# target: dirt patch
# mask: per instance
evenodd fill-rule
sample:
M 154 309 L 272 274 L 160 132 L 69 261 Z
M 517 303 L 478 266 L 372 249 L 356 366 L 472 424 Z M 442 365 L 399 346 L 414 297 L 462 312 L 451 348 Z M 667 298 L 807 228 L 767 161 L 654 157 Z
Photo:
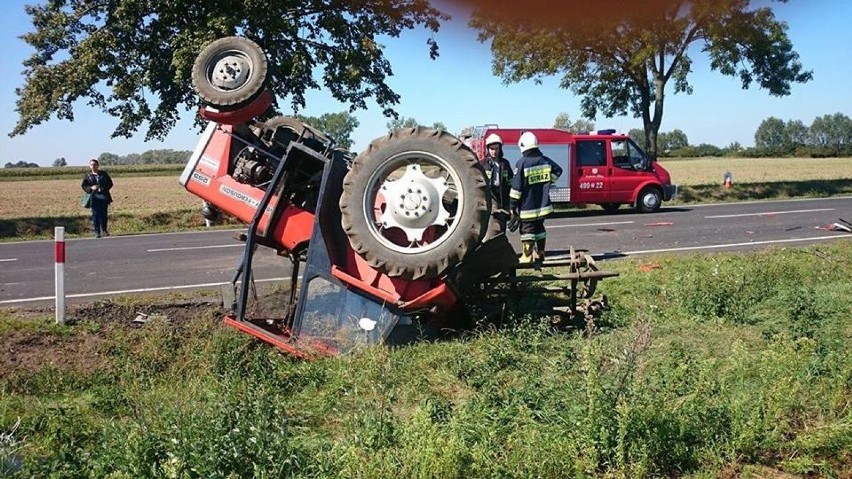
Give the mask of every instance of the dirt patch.
M 219 305 L 202 301 L 188 301 L 179 303 L 153 304 L 122 304 L 111 302 L 101 302 L 88 305 L 82 305 L 75 308 L 67 315 L 76 323 L 91 322 L 106 324 L 123 325 L 131 327 L 140 327 L 144 323 L 136 322 L 136 318 L 141 315 L 152 317 L 160 317 L 172 323 L 183 323 L 193 319 L 204 317 L 216 318 L 222 316 L 222 310 Z
M 209 318 L 212 322 L 222 317 L 221 305 L 204 301 L 188 301 L 177 303 L 155 304 L 123 304 L 106 301 L 72 306 L 66 314 L 67 322 L 72 328 L 71 333 L 47 331 L 40 329 L 19 328 L 0 334 L 0 377 L 11 377 L 36 373 L 47 367 L 73 371 L 85 374 L 99 370 L 105 366 L 110 331 L 116 328 L 145 328 L 145 322 L 136 320 L 141 314 L 151 318 L 161 318 L 176 326 L 198 318 Z M 11 316 L 19 320 L 42 318 L 53 314 L 52 308 L 40 307 L 13 310 Z M 97 323 L 99 328 L 85 327 L 89 323 Z
M 105 340 L 103 336 L 86 332 L 69 336 L 61 336 L 30 331 L 16 331 L 0 337 L 0 376 L 9 377 L 23 374 L 28 375 L 49 367 L 65 370 L 71 370 L 85 374 L 96 371 L 104 365 L 103 347 Z

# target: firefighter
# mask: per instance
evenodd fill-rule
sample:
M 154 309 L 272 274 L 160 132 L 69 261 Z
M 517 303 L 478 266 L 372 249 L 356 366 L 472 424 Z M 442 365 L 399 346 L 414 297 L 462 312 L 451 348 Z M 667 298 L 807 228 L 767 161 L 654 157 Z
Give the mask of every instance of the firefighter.
M 511 165 L 504 156 L 502 147 L 503 143 L 502 139 L 499 135 L 491 133 L 485 140 L 486 149 L 482 164 L 485 170 L 492 194 L 496 204 L 492 209 L 498 213 L 496 217 L 500 220 L 501 230 L 505 232 L 510 204 L 510 200 L 509 195 L 513 178 L 513 173 Z
M 544 220 L 553 210 L 549 197 L 549 187 L 562 175 L 562 169 L 552 160 L 544 155 L 538 147 L 537 137 L 532 132 L 526 131 L 520 137 L 518 143 L 522 156 L 516 166 L 516 173 L 513 179 L 510 195 L 512 214 L 519 218 L 522 247 L 521 263 L 543 262 L 545 253 L 546 235 Z

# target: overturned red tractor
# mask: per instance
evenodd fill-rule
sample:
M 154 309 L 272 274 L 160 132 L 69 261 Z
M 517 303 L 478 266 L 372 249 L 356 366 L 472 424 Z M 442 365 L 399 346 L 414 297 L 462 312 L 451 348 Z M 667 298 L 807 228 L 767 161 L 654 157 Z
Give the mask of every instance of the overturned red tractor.
M 616 274 L 598 270 L 590 256 L 574 252 L 554 256 L 547 264 L 568 267 L 567 275 L 517 275 L 517 256 L 492 213 L 492 203 L 484 172 L 475 154 L 456 137 L 441 130 L 418 128 L 398 131 L 374 141 L 356 158 L 336 147 L 332 138 L 292 117 L 258 120 L 270 107 L 274 99 L 267 83 L 267 60 L 260 47 L 246 38 L 227 37 L 209 44 L 197 58 L 193 70 L 193 84 L 203 103 L 201 115 L 210 121 L 180 179 L 182 186 L 208 203 L 207 213 L 222 211 L 247 224 L 244 253 L 232 283 L 236 294 L 232 312 L 224 322 L 300 357 L 341 353 L 361 344 L 406 341 L 425 332 L 461 328 L 495 315 L 523 282 L 559 281 L 568 297 L 565 315 L 574 318 L 601 311 L 605 302 L 591 299 L 597 280 Z M 291 283 L 276 295 L 277 308 L 256 307 L 259 300 L 253 287 L 252 263 L 256 246 L 270 247 L 292 263 Z

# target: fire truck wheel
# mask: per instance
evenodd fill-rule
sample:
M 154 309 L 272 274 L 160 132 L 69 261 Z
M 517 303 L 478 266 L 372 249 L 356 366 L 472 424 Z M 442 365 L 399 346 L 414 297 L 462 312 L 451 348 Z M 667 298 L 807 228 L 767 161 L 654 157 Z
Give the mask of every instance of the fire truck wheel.
M 600 205 L 606 213 L 613 213 L 617 211 L 620 207 L 622 205 L 619 203 L 604 203 Z
M 204 103 L 222 111 L 233 111 L 249 104 L 263 92 L 266 84 L 268 69 L 267 60 L 261 47 L 251 40 L 241 37 L 226 37 L 215 41 L 206 46 L 196 58 L 192 70 L 192 86 Z
M 636 206 L 639 211 L 643 213 L 648 213 L 658 211 L 662 202 L 662 194 L 658 188 L 650 186 L 642 190 L 637 198 L 637 202 Z
M 371 143 L 367 150 L 357 156 L 344 180 L 343 192 L 339 203 L 342 214 L 342 225 L 354 250 L 366 260 L 370 266 L 392 277 L 419 279 L 440 276 L 476 247 L 485 235 L 489 224 L 491 201 L 484 172 L 474 153 L 457 138 L 444 131 L 417 127 L 392 133 Z

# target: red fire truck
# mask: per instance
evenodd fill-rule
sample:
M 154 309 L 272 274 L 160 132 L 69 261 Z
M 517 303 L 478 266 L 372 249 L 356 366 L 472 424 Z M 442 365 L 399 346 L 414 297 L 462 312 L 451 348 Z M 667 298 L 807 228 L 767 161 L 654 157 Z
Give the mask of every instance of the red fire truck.
M 597 204 L 608 212 L 615 212 L 622 204 L 633 205 L 639 212 L 653 212 L 659 209 L 662 202 L 671 200 L 677 195 L 678 186 L 671 183 L 670 174 L 625 134 L 616 134 L 614 130 L 602 130 L 586 134 L 576 134 L 560 129 L 534 128 L 521 129 L 513 128 L 500 128 L 494 124 L 475 128 L 473 136 L 466 141 L 481 160 L 485 155 L 485 139 L 491 134 L 498 134 L 503 141 L 504 156 L 513 164 L 522 156 L 516 142 L 524 131 L 531 131 L 537 136 L 540 150 L 562 167 L 564 173 L 550 190 L 551 200 L 556 204 Z

